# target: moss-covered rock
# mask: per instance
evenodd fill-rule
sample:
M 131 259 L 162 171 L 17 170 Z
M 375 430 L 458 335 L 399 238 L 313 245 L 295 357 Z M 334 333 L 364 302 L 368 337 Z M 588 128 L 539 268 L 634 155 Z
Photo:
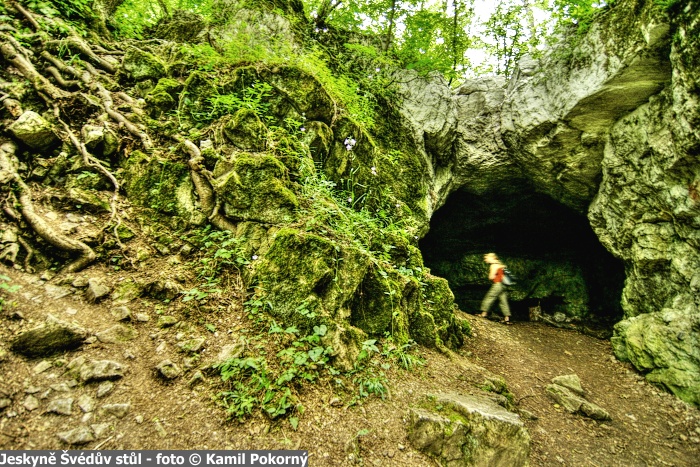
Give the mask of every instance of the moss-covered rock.
M 179 110 L 184 114 L 190 115 L 196 121 L 210 120 L 211 106 L 210 100 L 218 94 L 216 86 L 213 77 L 204 72 L 196 71 L 191 73 L 185 82 L 182 97 L 179 102 Z
M 322 161 L 325 173 L 328 177 L 353 195 L 353 202 L 360 199 L 362 206 L 378 212 L 383 212 L 395 218 L 413 218 L 413 222 L 409 223 L 411 229 L 417 231 L 428 223 L 427 204 L 428 171 L 426 163 L 420 155 L 403 151 L 383 148 L 362 126 L 347 118 L 340 118 L 333 130 L 334 137 L 326 158 Z
M 490 399 L 483 396 L 452 394 L 438 394 L 428 403 L 429 409 L 414 408 L 409 411 L 409 442 L 417 449 L 437 459 L 441 465 L 458 466 L 504 465 L 521 466 L 529 465 L 530 435 L 518 415 L 503 408 Z
M 272 304 L 271 314 L 284 319 L 287 324 L 292 324 L 308 329 L 317 324 L 331 325 L 334 319 L 341 321 L 349 317 L 350 313 L 347 304 L 357 289 L 365 275 L 370 263 L 368 256 L 353 248 L 343 247 L 323 237 L 288 228 L 282 228 L 273 237 L 269 248 L 258 260 L 253 263 L 249 281 L 265 299 Z
M 283 66 L 261 72 L 261 78 L 274 86 L 277 91 L 272 101 L 271 112 L 281 119 L 289 117 L 304 117 L 311 121 L 319 121 L 330 125 L 335 114 L 335 105 L 329 94 L 320 82 L 310 74 L 294 66 Z
M 156 157 L 151 157 L 139 151 L 134 151 L 123 164 L 124 170 L 124 187 L 131 201 L 166 214 L 177 215 L 188 221 L 196 224 L 202 220 L 202 214 L 196 208 L 192 182 L 189 169 L 185 163 Z
M 31 148 L 39 150 L 45 150 L 55 145 L 58 141 L 51 125 L 47 120 L 35 112 L 27 110 L 18 119 L 8 126 L 8 129 L 13 136 Z
M 615 334 L 612 339 L 613 349 L 618 359 L 631 362 L 638 370 L 646 373 L 647 380 L 665 388 L 683 400 L 700 407 L 700 318 L 697 314 L 671 309 L 665 309 L 657 313 L 649 313 L 626 319 L 615 326 Z
M 242 150 L 259 152 L 266 150 L 267 137 L 267 128 L 255 111 L 248 109 L 240 109 L 230 118 L 226 118 L 223 127 L 223 134 L 233 145 Z
M 419 285 L 416 281 L 403 276 L 392 270 L 386 271 L 379 269 L 374 265 L 369 268 L 352 300 L 350 322 L 370 335 L 379 336 L 389 332 L 397 343 L 402 344 L 408 342 L 409 334 L 408 310 L 418 307 L 420 303 Z
M 149 92 L 145 98 L 149 112 L 152 117 L 156 118 L 173 109 L 177 106 L 178 98 L 178 93 L 183 89 L 183 85 L 176 80 L 169 78 L 161 78 L 158 82 L 154 89 Z
M 283 164 L 273 156 L 261 155 L 239 154 L 231 161 L 219 161 L 214 172 L 218 176 L 215 189 L 223 202 L 226 215 L 236 220 L 251 220 L 266 223 L 286 223 L 292 221 L 298 208 L 298 200 L 292 191 L 285 187 L 283 180 L 287 171 Z
M 423 289 L 425 304 L 425 311 L 432 316 L 437 336 L 440 340 L 434 339 L 427 345 L 435 345 L 434 342 L 441 342 L 449 348 L 456 349 L 462 346 L 464 342 L 463 338 L 464 324 L 458 321 L 455 315 L 455 311 L 456 307 L 453 294 L 446 279 L 427 274 L 423 280 Z M 415 332 L 412 325 L 412 336 Z M 423 325 L 422 329 L 426 329 Z
M 158 79 L 166 75 L 166 66 L 157 56 L 133 46 L 127 49 L 122 60 L 122 72 L 131 79 L 135 81 L 140 81 L 148 79 Z
M 304 126 L 305 136 L 304 141 L 308 146 L 314 161 L 321 162 L 327 158 L 333 141 L 334 134 L 330 127 L 324 123 L 319 121 L 310 121 Z

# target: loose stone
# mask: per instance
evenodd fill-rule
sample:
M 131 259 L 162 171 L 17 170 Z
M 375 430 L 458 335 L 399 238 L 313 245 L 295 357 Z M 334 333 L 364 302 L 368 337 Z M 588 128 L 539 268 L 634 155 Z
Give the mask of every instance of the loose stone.
M 100 410 L 101 414 L 113 416 L 120 419 L 127 415 L 130 409 L 130 403 L 118 403 L 116 404 L 107 404 L 103 406 Z
M 55 399 L 49 402 L 46 411 L 51 413 L 55 413 L 61 415 L 71 415 L 72 413 L 73 398 L 68 398 L 64 399 Z
M 114 387 L 114 384 L 110 381 L 105 381 L 98 386 L 97 391 L 97 397 L 100 398 L 104 397 L 112 391 Z
M 71 445 L 83 445 L 91 442 L 95 440 L 94 434 L 90 428 L 83 426 L 76 428 L 68 431 L 57 433 L 57 435 L 61 441 Z
M 180 376 L 181 372 L 180 368 L 174 363 L 169 360 L 162 360 L 156 367 L 160 375 L 164 378 L 170 380 L 174 379 Z
M 25 398 L 25 399 L 23 403 L 23 406 L 26 410 L 31 411 L 36 410 L 40 405 L 40 404 L 39 400 L 35 397 L 31 395 L 30 395 Z
M 84 413 L 88 413 L 93 411 L 95 407 L 95 402 L 88 394 L 83 394 L 78 398 L 77 405 Z

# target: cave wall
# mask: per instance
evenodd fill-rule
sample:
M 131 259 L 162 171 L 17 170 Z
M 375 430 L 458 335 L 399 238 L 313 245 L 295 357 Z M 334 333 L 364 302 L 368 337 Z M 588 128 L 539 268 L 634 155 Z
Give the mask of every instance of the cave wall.
M 619 304 L 622 316 L 612 340 L 617 357 L 632 362 L 647 378 L 692 403 L 700 405 L 700 129 L 699 95 L 700 1 L 677 2 L 668 8 L 651 1 L 621 0 L 606 9 L 584 36 L 563 41 L 539 60 L 523 57 L 513 78 L 507 84 L 491 78 L 464 83 L 442 107 L 458 117 L 452 133 L 442 132 L 442 148 L 451 145 L 451 150 L 440 154 L 418 138 L 415 145 L 423 148 L 433 175 L 426 204 L 432 216 L 431 227 L 442 233 L 458 226 L 438 227 L 441 206 L 454 216 L 478 220 L 473 211 L 496 190 L 503 198 L 541 194 L 588 218 L 588 224 L 606 250 L 624 266 L 624 286 Z M 472 294 L 481 257 L 485 250 L 504 249 L 499 244 L 453 245 L 452 257 L 435 251 L 439 232 L 430 232 L 422 242 L 426 263 L 450 279 L 453 288 Z M 402 116 L 414 135 L 426 135 L 430 126 L 413 118 L 410 106 L 403 109 Z M 512 264 L 531 259 L 527 248 L 505 250 L 498 252 Z M 462 191 L 473 197 L 458 211 L 449 207 L 451 199 Z M 423 92 L 441 84 L 431 77 L 424 78 Z M 420 93 L 404 92 L 410 102 L 420 101 Z M 604 267 L 595 277 L 619 275 Z M 474 228 L 467 235 L 483 238 L 483 232 Z M 463 303 L 476 303 L 476 297 Z

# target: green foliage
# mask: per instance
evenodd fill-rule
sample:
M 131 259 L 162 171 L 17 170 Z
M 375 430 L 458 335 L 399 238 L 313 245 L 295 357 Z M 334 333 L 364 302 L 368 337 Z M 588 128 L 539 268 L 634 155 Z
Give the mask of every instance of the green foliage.
M 227 114 L 232 114 L 241 109 L 245 109 L 252 110 L 258 117 L 262 118 L 269 117 L 268 113 L 269 109 L 269 97 L 271 96 L 272 86 L 264 82 L 257 81 L 250 86 L 243 89 L 242 93 L 238 94 L 231 94 L 217 95 L 208 99 L 210 106 L 209 118 L 214 119 Z
M 495 57 L 497 61 L 496 73 L 510 77 L 515 65 L 521 56 L 529 51 L 528 42 L 526 38 L 527 31 L 522 19 L 528 12 L 528 8 L 522 4 L 510 2 L 500 2 L 485 25 L 492 40 L 487 48 Z
M 236 237 L 233 232 L 225 230 L 214 230 L 209 224 L 205 227 L 194 231 L 189 240 L 200 248 L 201 256 L 196 269 L 200 278 L 214 278 L 220 275 L 224 269 L 232 269 L 238 271 L 243 267 L 249 263 L 249 259 L 245 257 L 245 237 Z
M 237 237 L 230 231 L 213 230 L 209 224 L 205 228 L 196 230 L 192 233 L 188 239 L 201 250 L 193 265 L 197 273 L 197 278 L 201 281 L 199 285 L 183 292 L 182 301 L 186 303 L 191 302 L 195 304 L 206 302 L 222 293 L 221 277 L 227 277 L 226 271 L 233 271 L 237 272 L 249 262 L 244 250 L 246 238 L 242 237 Z
M 211 15 L 212 0 L 125 0 L 116 10 L 112 19 L 112 24 L 118 37 L 124 38 L 143 39 L 145 30 L 149 27 L 154 26 L 159 20 L 177 10 L 201 14 L 207 16 Z
M 425 361 L 418 355 L 413 354 L 411 351 L 416 345 L 416 343 L 412 341 L 398 346 L 394 343 L 392 338 L 388 335 L 383 353 L 381 354 L 385 357 L 396 362 L 402 368 L 406 370 L 412 370 L 417 368 L 417 367 L 425 365 Z
M 259 410 L 273 419 L 282 416 L 299 412 L 303 409 L 297 401 L 296 392 L 303 384 L 316 382 L 325 370 L 331 374 L 338 373 L 328 365 L 333 349 L 321 343 L 328 330 L 325 325 L 315 326 L 312 334 L 305 336 L 299 336 L 299 330 L 294 327 L 283 329 L 274 321 L 261 314 L 266 305 L 259 299 L 253 298 L 244 304 L 252 317 L 259 317 L 257 323 L 262 327 L 267 325 L 268 329 L 267 334 L 260 333 L 257 338 L 260 342 L 259 348 L 263 349 L 276 346 L 282 348 L 271 356 L 264 355 L 264 350 L 262 356 L 233 358 L 218 367 L 222 380 L 229 384 L 229 389 L 218 394 L 218 398 L 231 417 L 240 420 L 252 414 L 254 410 Z M 293 427 L 298 423 L 298 418 L 294 417 L 296 421 L 289 420 Z
M 587 0 L 554 0 L 554 4 L 552 8 L 553 15 L 557 21 L 560 28 L 563 27 L 575 26 L 577 34 L 581 35 L 588 31 L 594 19 L 602 9 L 614 4 L 614 0 L 607 1 Z
M 661 8 L 663 10 L 667 12 L 669 11 L 675 6 L 681 3 L 681 0 L 654 0 L 654 4 Z
M 93 2 L 90 0 L 29 0 L 24 4 L 31 9 L 49 17 L 54 17 L 61 16 L 69 20 L 78 21 L 89 21 L 95 16 L 91 8 Z

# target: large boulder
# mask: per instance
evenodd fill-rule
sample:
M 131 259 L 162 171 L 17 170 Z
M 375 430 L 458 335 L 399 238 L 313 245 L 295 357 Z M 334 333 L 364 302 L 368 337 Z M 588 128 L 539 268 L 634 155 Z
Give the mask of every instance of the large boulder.
M 507 410 L 488 398 L 481 396 L 454 394 L 440 394 L 432 398 L 431 405 L 435 406 L 435 411 L 418 408 L 409 410 L 409 440 L 415 448 L 437 459 L 440 464 L 451 467 L 462 466 L 529 466 L 530 436 L 518 415 Z
M 612 339 L 614 353 L 621 361 L 629 361 L 638 369 L 646 374 L 647 380 L 665 388 L 687 402 L 700 406 L 700 313 L 670 309 L 666 309 L 658 313 L 648 313 L 627 319 L 615 325 L 615 335 Z
M 87 336 L 87 331 L 78 325 L 59 320 L 50 315 L 49 316 L 46 323 L 36 328 L 20 333 L 12 342 L 10 347 L 13 352 L 30 357 L 38 357 L 51 355 L 57 353 L 76 349 L 82 345 Z

